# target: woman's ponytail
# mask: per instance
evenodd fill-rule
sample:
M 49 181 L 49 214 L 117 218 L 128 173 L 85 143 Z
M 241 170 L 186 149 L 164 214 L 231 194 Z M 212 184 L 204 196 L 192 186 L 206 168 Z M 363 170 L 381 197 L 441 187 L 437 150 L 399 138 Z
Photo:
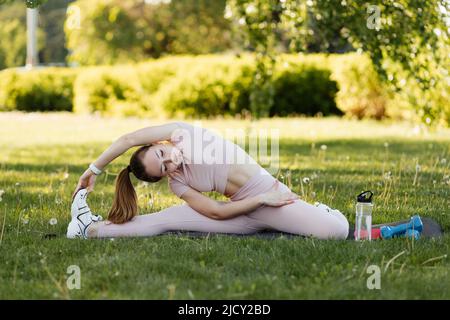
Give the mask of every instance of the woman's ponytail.
M 120 172 L 116 179 L 115 185 L 115 193 L 112 207 L 108 214 L 108 220 L 115 224 L 121 224 L 126 222 L 130 220 L 137 215 L 138 211 L 138 204 L 136 192 L 131 181 L 130 174 L 130 166 L 128 166 Z
M 144 145 L 134 152 L 130 160 L 130 164 L 124 169 L 122 169 L 116 179 L 115 193 L 112 207 L 108 214 L 108 220 L 115 224 L 119 224 L 124 223 L 130 220 L 138 214 L 138 197 L 131 181 L 130 175 L 131 171 L 137 179 L 149 182 L 156 182 L 162 179 L 159 177 L 155 177 L 147 175 L 143 162 L 143 158 L 146 152 L 153 144 L 148 145 Z

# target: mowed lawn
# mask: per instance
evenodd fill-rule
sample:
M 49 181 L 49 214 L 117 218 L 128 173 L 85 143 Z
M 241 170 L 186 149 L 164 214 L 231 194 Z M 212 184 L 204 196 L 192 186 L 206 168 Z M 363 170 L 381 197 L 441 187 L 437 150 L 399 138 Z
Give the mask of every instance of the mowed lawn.
M 309 238 L 285 238 L 268 239 L 214 235 L 202 238 L 168 235 L 145 238 L 86 240 L 69 240 L 64 237 L 70 216 L 71 195 L 82 172 L 121 134 L 161 122 L 150 119 L 109 119 L 60 113 L 39 114 L 0 113 L 0 207 L 0 299 L 7 299 L 116 299 L 383 299 L 450 298 L 449 256 L 450 237 L 413 241 L 405 239 L 366 242 L 344 241 L 326 241 Z M 205 120 L 197 123 L 215 130 L 259 128 L 268 131 L 275 128 L 280 136 L 280 173 L 278 177 L 308 202 L 319 201 L 341 210 L 353 224 L 356 195 L 365 189 L 375 192 L 373 222 L 379 223 L 405 219 L 415 214 L 436 219 L 448 234 L 450 227 L 450 130 L 428 132 L 421 127 L 403 123 L 366 121 L 361 122 L 329 118 L 316 119 L 293 118 L 262 120 L 253 124 L 246 120 Z M 93 211 L 105 216 L 112 202 L 115 175 L 126 165 L 133 150 L 129 150 L 126 154 L 114 160 L 97 180 L 94 192 L 89 195 L 88 202 Z M 140 212 L 149 213 L 183 202 L 170 193 L 165 179 L 156 184 L 144 184 L 133 178 L 139 197 Z M 81 289 L 69 290 L 66 284 L 68 266 L 77 265 L 81 273 Z M 370 275 L 366 270 L 373 264 L 381 269 L 381 289 L 368 289 L 367 280 Z

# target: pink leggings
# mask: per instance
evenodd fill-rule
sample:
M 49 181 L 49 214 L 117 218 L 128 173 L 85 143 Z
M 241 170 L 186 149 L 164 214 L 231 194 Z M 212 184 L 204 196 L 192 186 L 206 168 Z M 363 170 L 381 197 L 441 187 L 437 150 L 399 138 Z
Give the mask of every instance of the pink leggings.
M 197 212 L 186 204 L 170 207 L 159 212 L 137 216 L 127 223 L 121 224 L 114 224 L 103 222 L 96 223 L 94 227 L 96 234 L 91 236 L 102 238 L 107 237 L 150 236 L 158 235 L 168 231 L 175 231 L 179 230 L 203 232 L 248 234 L 255 233 L 261 230 L 268 229 L 276 230 L 300 235 L 313 236 L 322 239 L 346 239 L 349 231 L 349 224 L 345 216 L 337 211 L 329 212 L 299 199 L 293 203 L 280 207 L 264 206 L 244 215 L 225 220 L 217 220 L 209 218 Z M 276 179 L 269 174 L 259 174 L 254 176 L 229 199 L 235 201 L 269 191 Z M 280 182 L 279 189 L 283 191 L 290 191 L 286 185 Z

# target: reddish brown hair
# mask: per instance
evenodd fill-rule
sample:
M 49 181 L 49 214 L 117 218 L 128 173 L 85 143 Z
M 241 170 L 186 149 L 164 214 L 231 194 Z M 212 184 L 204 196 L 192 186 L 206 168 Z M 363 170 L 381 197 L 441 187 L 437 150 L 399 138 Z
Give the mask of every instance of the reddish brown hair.
M 119 224 L 124 223 L 130 220 L 138 214 L 138 199 L 130 177 L 130 171 L 134 174 L 137 179 L 148 182 L 155 182 L 160 181 L 161 177 L 150 176 L 146 173 L 144 164 L 143 163 L 143 158 L 146 151 L 154 144 L 150 144 L 141 147 L 133 153 L 130 159 L 130 164 L 125 168 L 121 170 L 115 181 L 115 193 L 112 206 L 108 213 L 108 220 L 115 224 Z

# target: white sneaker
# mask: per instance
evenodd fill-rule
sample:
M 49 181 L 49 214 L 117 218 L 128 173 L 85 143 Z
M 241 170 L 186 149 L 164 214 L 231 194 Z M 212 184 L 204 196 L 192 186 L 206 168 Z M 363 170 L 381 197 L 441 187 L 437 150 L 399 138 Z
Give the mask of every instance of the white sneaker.
M 86 201 L 87 196 L 88 194 L 87 189 L 80 189 L 75 196 L 71 206 L 71 213 L 72 219 L 68 226 L 67 231 L 67 238 L 87 238 L 86 230 L 92 222 L 102 221 L 102 217 L 98 215 L 93 215 Z

